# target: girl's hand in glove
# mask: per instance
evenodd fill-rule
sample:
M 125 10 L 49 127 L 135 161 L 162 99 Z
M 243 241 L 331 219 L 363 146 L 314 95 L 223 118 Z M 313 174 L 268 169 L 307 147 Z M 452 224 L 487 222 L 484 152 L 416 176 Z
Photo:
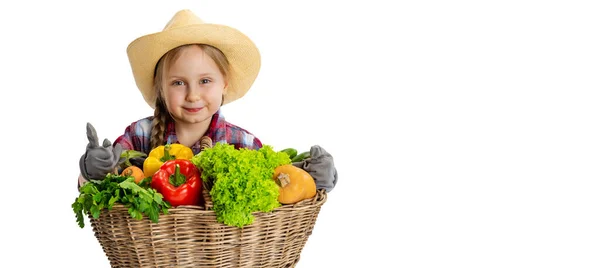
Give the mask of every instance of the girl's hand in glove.
M 318 190 L 319 189 L 324 189 L 328 192 L 332 191 L 337 183 L 338 178 L 338 174 L 334 164 L 333 157 L 319 145 L 315 145 L 310 148 L 310 156 L 307 158 L 299 162 L 293 162 L 292 165 L 303 169 L 309 173 L 314 179 Z
M 89 142 L 87 146 L 85 154 L 82 155 L 80 159 L 80 171 L 83 177 L 87 179 L 101 180 L 105 178 L 106 174 L 112 172 L 119 164 L 125 160 L 120 158 L 122 150 L 120 143 L 113 147 L 111 142 L 107 139 L 104 139 L 102 146 L 99 145 L 97 134 L 95 128 L 89 123 L 87 123 L 87 137 Z

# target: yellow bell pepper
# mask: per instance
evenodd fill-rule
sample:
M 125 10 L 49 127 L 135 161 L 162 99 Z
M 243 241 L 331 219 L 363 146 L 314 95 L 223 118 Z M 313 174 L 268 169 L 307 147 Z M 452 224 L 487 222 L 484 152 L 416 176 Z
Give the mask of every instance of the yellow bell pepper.
M 192 150 L 188 147 L 181 144 L 168 144 L 163 146 L 159 146 L 151 150 L 148 156 L 143 163 L 143 169 L 145 178 L 153 176 L 155 172 L 159 170 L 163 163 L 168 160 L 177 159 L 183 159 L 190 160 L 193 156 Z

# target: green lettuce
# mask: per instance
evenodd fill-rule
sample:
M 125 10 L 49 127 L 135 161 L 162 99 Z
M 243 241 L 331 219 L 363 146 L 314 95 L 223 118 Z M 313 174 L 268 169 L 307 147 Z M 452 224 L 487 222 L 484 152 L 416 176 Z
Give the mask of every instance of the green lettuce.
M 285 152 L 276 152 L 268 144 L 257 150 L 253 150 L 245 148 L 237 149 L 232 145 L 223 143 L 217 143 L 211 148 L 205 149 L 200 153 L 194 156 L 191 160 L 202 172 L 202 179 L 207 181 L 213 187 L 210 191 L 213 203 L 213 209 L 217 216 L 218 221 L 227 225 L 241 227 L 253 223 L 254 219 L 253 212 L 269 212 L 281 205 L 278 201 L 279 189 L 273 178 L 275 168 L 281 165 L 292 163 Z

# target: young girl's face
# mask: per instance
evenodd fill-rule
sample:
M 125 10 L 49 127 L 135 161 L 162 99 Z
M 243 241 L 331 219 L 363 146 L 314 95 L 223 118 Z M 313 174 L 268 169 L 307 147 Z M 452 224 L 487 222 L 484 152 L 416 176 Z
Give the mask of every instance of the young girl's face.
M 179 56 L 167 70 L 164 75 L 163 84 L 165 103 L 169 112 L 177 122 L 186 123 L 199 123 L 211 120 L 212 115 L 220 108 L 223 94 L 225 93 L 226 82 L 215 61 L 209 56 L 198 46 L 189 46 L 182 49 Z

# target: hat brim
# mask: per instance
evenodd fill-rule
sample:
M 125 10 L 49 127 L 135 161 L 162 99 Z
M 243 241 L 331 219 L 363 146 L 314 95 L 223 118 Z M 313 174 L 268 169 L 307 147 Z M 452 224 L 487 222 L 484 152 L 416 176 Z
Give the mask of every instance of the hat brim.
M 199 24 L 181 27 L 143 36 L 131 42 L 127 48 L 127 52 L 135 81 L 146 102 L 155 109 L 156 94 L 153 89 L 153 76 L 156 65 L 160 58 L 171 49 L 188 44 L 205 44 L 213 46 L 222 51 L 230 65 L 230 74 L 228 78 L 228 85 L 223 104 L 229 103 L 244 96 L 256 79 L 261 66 L 260 54 L 256 46 L 246 35 L 235 29 L 224 25 L 212 24 Z

